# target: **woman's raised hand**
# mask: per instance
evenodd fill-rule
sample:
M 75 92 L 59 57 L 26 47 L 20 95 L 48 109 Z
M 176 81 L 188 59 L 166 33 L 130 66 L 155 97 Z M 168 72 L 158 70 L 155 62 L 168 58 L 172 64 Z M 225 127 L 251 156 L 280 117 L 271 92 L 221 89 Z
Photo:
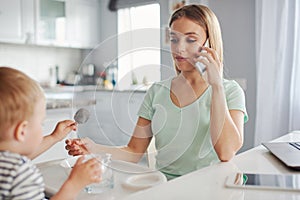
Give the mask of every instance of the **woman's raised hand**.
M 69 155 L 77 156 L 78 155 L 82 155 L 86 154 L 95 153 L 95 148 L 96 144 L 90 139 L 89 138 L 85 138 L 81 139 L 77 138 L 78 139 L 68 139 L 65 141 L 66 145 L 65 148 L 68 152 Z

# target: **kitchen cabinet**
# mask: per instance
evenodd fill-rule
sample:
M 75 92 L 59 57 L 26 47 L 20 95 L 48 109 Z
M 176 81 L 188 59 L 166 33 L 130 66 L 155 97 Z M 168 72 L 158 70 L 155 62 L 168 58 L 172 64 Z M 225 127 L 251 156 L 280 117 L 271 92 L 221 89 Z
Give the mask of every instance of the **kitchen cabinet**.
M 88 0 L 90 1 L 82 0 L 68 0 L 66 6 L 67 27 L 66 31 L 67 39 L 70 45 L 76 47 L 80 47 L 91 48 L 99 44 L 100 40 L 100 29 L 99 10 L 100 6 L 98 0 Z
M 35 19 L 36 28 L 35 32 L 36 34 L 36 43 L 42 45 L 67 46 L 66 35 L 65 33 L 66 29 L 66 15 L 65 11 L 66 3 L 65 1 L 47 0 L 36 0 L 35 3 L 36 14 Z
M 36 6 L 36 43 L 42 45 L 48 45 L 69 47 L 80 48 L 92 48 L 99 43 L 99 25 L 100 27 L 98 14 L 99 8 L 99 4 L 98 0 L 88 0 L 90 1 L 82 0 L 35 0 Z
M 140 106 L 144 98 L 145 92 L 121 91 L 98 91 L 94 92 L 90 92 L 83 95 L 87 98 L 93 98 L 97 101 L 95 106 L 89 108 L 91 112 L 91 116 L 87 123 L 80 125 L 78 132 L 80 137 L 89 137 L 97 143 L 112 146 L 117 146 L 126 145 L 132 135 L 137 119 L 137 113 Z
M 32 43 L 33 41 L 34 30 L 33 21 L 34 15 L 33 4 L 33 0 L 0 0 L 0 26 L 2 27 L 0 30 L 0 42 L 15 43 Z
M 80 94 L 79 93 L 74 96 L 73 102 L 82 101 L 82 98 L 86 98 L 91 101 L 96 100 L 96 104 L 85 108 L 90 110 L 91 115 L 88 121 L 84 124 L 80 124 L 77 132 L 79 137 L 83 138 L 87 137 L 91 138 L 94 142 L 104 145 L 111 146 L 123 146 L 127 145 L 132 135 L 138 118 L 137 113 L 143 100 L 146 93 L 145 91 L 107 91 L 99 91 L 87 92 Z M 149 157 L 144 155 L 138 163 L 142 165 L 147 165 Z
M 0 29 L 0 42 L 24 44 L 28 44 L 48 46 L 69 47 L 75 48 L 90 49 L 99 44 L 100 38 L 100 23 L 99 14 L 100 6 L 98 0 L 18 0 L 0 0 L 0 25 L 3 29 Z

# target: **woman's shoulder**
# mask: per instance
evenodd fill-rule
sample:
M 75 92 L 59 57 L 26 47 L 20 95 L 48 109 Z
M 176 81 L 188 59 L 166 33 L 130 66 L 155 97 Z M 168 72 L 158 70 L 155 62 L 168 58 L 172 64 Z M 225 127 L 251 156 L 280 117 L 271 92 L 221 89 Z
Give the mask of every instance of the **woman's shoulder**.
M 150 88 L 150 89 L 155 90 L 162 88 L 167 88 L 169 89 L 171 85 L 172 79 L 175 77 L 171 77 L 169 78 L 168 78 L 164 80 L 163 80 L 153 83 L 151 87 Z
M 227 97 L 228 98 L 232 98 L 244 96 L 244 91 L 243 89 L 237 81 L 233 80 L 223 79 L 223 85 L 225 93 Z
M 225 90 L 238 89 L 242 89 L 238 82 L 234 80 L 224 79 L 223 80 L 223 85 L 225 89 Z
M 169 77 L 169 78 L 159 81 L 153 84 L 160 85 L 170 85 L 172 81 L 174 78 L 175 77 Z

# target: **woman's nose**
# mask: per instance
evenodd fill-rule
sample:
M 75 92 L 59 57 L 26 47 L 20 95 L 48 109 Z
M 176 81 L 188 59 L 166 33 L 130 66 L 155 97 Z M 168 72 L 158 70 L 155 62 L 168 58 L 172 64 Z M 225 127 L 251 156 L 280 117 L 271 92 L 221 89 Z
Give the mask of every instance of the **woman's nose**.
M 176 52 L 180 53 L 185 52 L 186 48 L 186 46 L 184 42 L 180 41 L 179 41 L 176 46 Z

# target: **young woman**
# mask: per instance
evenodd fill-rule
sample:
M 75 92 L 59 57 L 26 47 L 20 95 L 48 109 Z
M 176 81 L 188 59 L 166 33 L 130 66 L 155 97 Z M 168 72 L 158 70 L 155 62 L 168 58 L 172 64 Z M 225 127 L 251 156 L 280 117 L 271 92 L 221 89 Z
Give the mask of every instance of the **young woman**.
M 109 147 L 97 144 L 86 138 L 66 141 L 66 148 L 71 156 L 91 152 L 104 151 L 112 153 L 114 158 L 133 162 L 137 162 L 145 152 L 152 138 L 155 138 L 157 152 L 156 161 L 156 168 L 165 174 L 169 179 L 180 176 L 219 161 L 229 161 L 243 145 L 243 127 L 248 118 L 246 113 L 244 92 L 236 82 L 223 79 L 223 50 L 221 33 L 219 23 L 214 13 L 207 7 L 200 5 L 187 5 L 175 11 L 172 15 L 169 23 L 170 33 L 171 49 L 177 76 L 154 84 L 148 91 L 138 113 L 139 117 L 132 137 L 127 146 L 123 147 Z M 195 66 L 198 61 L 205 67 L 204 74 L 200 73 Z

